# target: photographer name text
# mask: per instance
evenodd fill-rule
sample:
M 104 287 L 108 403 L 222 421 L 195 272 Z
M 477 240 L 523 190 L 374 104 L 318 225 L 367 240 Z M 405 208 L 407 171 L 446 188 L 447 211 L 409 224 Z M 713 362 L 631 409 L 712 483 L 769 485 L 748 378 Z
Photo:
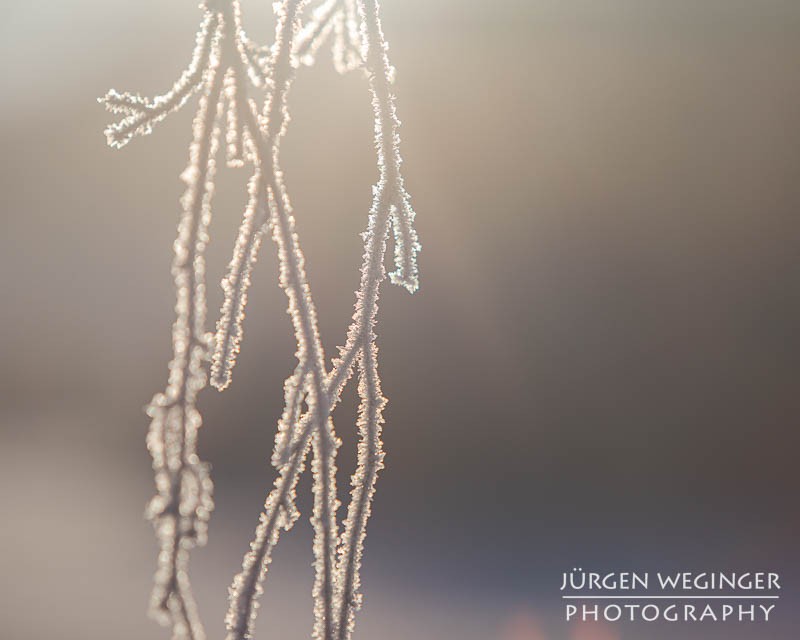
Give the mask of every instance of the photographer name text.
M 780 574 L 772 572 L 659 572 L 655 573 L 626 571 L 601 573 L 576 568 L 563 574 L 560 589 L 565 605 L 566 621 L 697 622 L 769 622 L 780 598 Z

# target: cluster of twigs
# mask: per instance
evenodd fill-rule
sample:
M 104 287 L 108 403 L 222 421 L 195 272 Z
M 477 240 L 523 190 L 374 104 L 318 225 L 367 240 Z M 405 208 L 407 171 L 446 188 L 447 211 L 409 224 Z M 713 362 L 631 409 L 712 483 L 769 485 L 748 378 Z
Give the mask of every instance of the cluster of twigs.
M 402 182 L 392 78 L 377 0 L 326 0 L 304 14 L 305 0 L 283 0 L 274 4 L 277 21 L 275 42 L 269 47 L 256 46 L 244 32 L 238 0 L 206 0 L 192 61 L 169 92 L 152 99 L 112 90 L 102 99 L 108 109 L 125 117 L 105 129 L 110 146 L 121 147 L 184 105 L 194 93 L 200 93 L 188 166 L 181 176 L 186 185 L 172 271 L 178 296 L 167 390 L 155 396 L 147 411 L 152 420 L 146 442 L 153 458 L 157 490 L 147 509 L 161 544 L 151 608 L 153 615 L 172 627 L 173 638 L 204 639 L 187 573 L 189 549 L 205 543 L 208 518 L 213 507 L 211 479 L 195 448 L 201 420 L 195 400 L 208 379 L 221 391 L 228 386 L 240 346 L 250 277 L 266 230 L 270 230 L 278 250 L 281 286 L 286 294 L 297 345 L 295 372 L 285 381 L 285 406 L 278 425 L 272 462 L 278 473 L 240 573 L 234 578 L 226 622 L 229 640 L 252 637 L 263 580 L 281 530 L 289 530 L 300 515 L 294 505 L 296 485 L 312 449 L 315 580 L 313 591 L 315 616 L 314 637 L 326 640 L 349 639 L 360 600 L 359 572 L 370 505 L 383 456 L 381 439 L 382 411 L 386 401 L 381 392 L 374 330 L 380 284 L 385 278 L 384 259 L 390 227 L 394 228 L 395 266 L 390 279 L 413 292 L 417 289 L 416 253 L 420 248 L 413 225 L 414 214 Z M 287 97 L 299 63 L 310 64 L 326 39 L 332 39 L 335 67 L 342 72 L 362 68 L 369 82 L 375 116 L 375 138 L 380 174 L 364 240 L 364 254 L 353 319 L 339 355 L 327 369 L 293 214 L 279 162 L 280 143 L 289 121 Z M 208 242 L 217 155 L 223 133 L 228 166 L 250 166 L 249 199 L 223 287 L 225 296 L 215 334 L 208 333 L 204 251 Z M 336 517 L 335 457 L 339 445 L 330 416 L 356 367 L 360 400 L 358 460 L 343 532 L 339 533 Z M 265 94 L 263 107 L 259 109 L 253 94 Z

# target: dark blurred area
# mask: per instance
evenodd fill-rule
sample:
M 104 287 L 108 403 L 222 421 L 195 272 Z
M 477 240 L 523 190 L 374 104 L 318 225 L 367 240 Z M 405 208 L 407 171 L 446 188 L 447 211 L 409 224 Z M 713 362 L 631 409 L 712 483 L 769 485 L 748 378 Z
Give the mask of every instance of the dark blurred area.
M 357 618 L 355 638 L 438 640 L 790 640 L 800 627 L 797 494 L 800 230 L 800 4 L 794 1 L 521 0 L 503 3 L 384 0 L 384 21 L 396 80 L 406 183 L 419 216 L 421 289 L 415 296 L 384 284 L 378 331 L 387 421 L 384 438 L 387 454 L 369 526 L 363 575 L 364 608 Z M 174 298 L 169 270 L 194 102 L 119 153 L 108 148 L 101 130 L 114 118 L 94 101 L 111 87 L 151 95 L 165 91 L 188 62 L 199 15 L 194 2 L 81 2 L 12 4 L 2 23 L 2 232 L 0 236 L 0 602 L 0 637 L 38 639 L 167 638 L 167 633 L 144 618 L 157 548 L 142 510 L 153 489 L 143 407 L 165 384 Z M 326 49 L 313 69 L 301 69 L 290 96 L 292 118 L 282 157 L 328 356 L 342 343 L 352 309 L 375 168 L 369 95 L 363 76 L 335 74 Z M 209 637 L 221 637 L 228 584 L 237 571 L 274 476 L 269 461 L 284 379 L 292 372 L 294 343 L 277 274 L 274 246 L 265 241 L 250 296 L 242 352 L 230 391 L 204 391 L 200 454 L 213 465 L 216 504 L 207 547 L 193 552 L 192 573 Z M 770 624 L 568 624 L 560 598 L 561 573 L 577 567 L 599 571 L 779 571 L 785 589 Z M 309 482 L 301 483 L 301 521 L 281 541 L 266 583 L 257 637 L 310 636 L 312 567 Z M 245 201 L 245 171 L 221 170 L 209 250 L 210 327 L 222 300 L 218 282 L 227 264 Z M 350 386 L 337 413 L 340 499 L 345 500 L 355 457 L 355 390 Z M 268 2 L 244 1 L 247 31 L 260 41 L 272 41 Z

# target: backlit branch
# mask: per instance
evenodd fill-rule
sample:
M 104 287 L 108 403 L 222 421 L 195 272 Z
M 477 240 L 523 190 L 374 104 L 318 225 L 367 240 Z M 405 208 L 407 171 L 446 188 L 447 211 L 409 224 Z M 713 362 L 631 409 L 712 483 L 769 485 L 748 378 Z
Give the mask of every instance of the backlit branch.
M 156 527 L 160 550 L 152 603 L 152 615 L 171 626 L 174 639 L 202 640 L 204 636 L 188 579 L 188 550 L 205 542 L 208 518 L 213 506 L 208 468 L 197 458 L 197 432 L 202 420 L 196 406 L 197 395 L 205 385 L 208 362 L 212 384 L 220 389 L 227 388 L 240 346 L 249 284 L 265 231 L 269 230 L 277 247 L 280 285 L 285 292 L 296 343 L 297 366 L 284 385 L 285 406 L 278 423 L 272 460 L 278 474 L 239 574 L 234 578 L 226 622 L 228 640 L 251 638 L 264 576 L 281 530 L 289 530 L 299 516 L 295 503 L 296 485 L 313 450 L 314 604 L 314 636 L 321 640 L 348 639 L 359 602 L 359 571 L 370 506 L 383 456 L 380 434 L 385 400 L 381 392 L 374 331 L 379 288 L 386 275 L 383 264 L 390 227 L 394 228 L 395 268 L 389 277 L 412 292 L 417 288 L 416 254 L 419 249 L 413 215 L 401 175 L 391 69 L 375 1 L 329 0 L 320 3 L 301 26 L 304 0 L 284 0 L 273 5 L 277 19 L 275 42 L 270 46 L 255 45 L 245 34 L 238 0 L 206 0 L 192 61 L 169 92 L 152 99 L 111 90 L 101 101 L 122 119 L 105 130 L 110 146 L 123 147 L 134 135 L 149 133 L 154 125 L 200 92 L 189 163 L 181 178 L 187 183 L 172 269 L 177 297 L 168 387 L 155 396 L 148 409 L 151 420 L 147 443 L 153 459 L 157 491 L 146 511 Z M 332 35 L 334 64 L 340 72 L 363 67 L 372 93 L 380 174 L 365 234 L 361 282 L 345 344 L 328 372 L 292 208 L 279 161 L 280 144 L 289 122 L 288 94 L 299 63 L 310 64 L 324 40 Z M 205 258 L 218 151 L 223 132 L 228 166 L 252 165 L 248 202 L 223 287 L 225 297 L 214 337 L 206 331 Z M 359 375 L 358 462 L 343 536 L 338 535 L 335 460 L 339 443 L 330 417 L 357 362 Z M 263 109 L 258 109 L 252 91 L 265 91 Z

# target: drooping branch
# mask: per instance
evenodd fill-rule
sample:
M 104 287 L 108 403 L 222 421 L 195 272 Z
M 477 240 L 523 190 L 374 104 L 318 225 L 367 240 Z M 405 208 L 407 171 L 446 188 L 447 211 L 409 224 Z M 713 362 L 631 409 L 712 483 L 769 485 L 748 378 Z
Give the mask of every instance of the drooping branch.
M 317 572 L 314 589 L 316 621 L 315 636 L 322 638 L 332 638 L 333 602 L 333 568 L 337 539 L 335 513 L 336 509 L 334 460 L 338 442 L 333 432 L 328 399 L 323 387 L 325 377 L 324 356 L 317 326 L 317 316 L 305 275 L 304 259 L 294 227 L 294 220 L 279 165 L 279 143 L 288 122 L 286 99 L 294 72 L 292 61 L 292 43 L 299 26 L 299 12 L 303 4 L 297 0 L 286 0 L 278 12 L 278 21 L 270 66 L 272 91 L 266 102 L 260 123 L 249 111 L 247 125 L 253 145 L 252 153 L 260 174 L 264 176 L 271 217 L 270 223 L 279 254 L 280 272 L 279 281 L 289 300 L 289 312 L 296 334 L 298 362 L 308 371 L 308 393 L 306 401 L 317 412 L 316 435 L 313 441 L 315 456 L 313 467 L 315 504 L 314 508 L 315 550 Z M 231 590 L 231 603 L 226 621 L 230 638 L 244 637 L 252 632 L 260 586 L 269 560 L 269 552 L 277 539 L 277 525 L 286 526 L 287 518 L 278 519 L 278 510 L 284 508 L 285 496 L 292 491 L 297 479 L 291 476 L 280 480 L 281 500 L 267 500 L 262 524 Z M 222 361 L 223 353 L 214 359 L 222 383 L 230 374 L 231 360 Z M 218 351 L 227 330 L 222 324 L 218 336 Z
M 148 410 L 152 419 L 147 442 L 153 461 L 158 493 L 149 504 L 147 514 L 154 524 L 161 549 L 150 611 L 157 618 L 172 625 L 174 638 L 201 640 L 204 636 L 197 615 L 186 571 L 189 548 L 205 543 L 208 517 L 212 508 L 211 485 L 206 466 L 200 462 L 196 452 L 196 436 L 202 419 L 196 408 L 197 393 L 205 386 L 206 376 L 201 363 L 207 357 L 208 337 L 205 332 L 205 266 L 204 255 L 211 212 L 210 206 L 214 188 L 215 158 L 220 133 L 218 123 L 222 85 L 222 74 L 213 62 L 204 74 L 207 91 L 200 101 L 194 124 L 194 140 L 191 146 L 189 163 L 182 176 L 188 187 L 182 199 L 183 210 L 172 268 L 177 293 L 176 318 L 173 328 L 174 355 L 170 365 L 169 383 L 166 391 L 155 396 Z M 211 49 L 218 50 L 221 43 L 214 42 Z M 219 60 L 216 50 L 209 59 Z
M 377 349 L 374 331 L 379 286 L 385 275 L 383 260 L 386 246 L 387 224 L 390 217 L 394 220 L 397 270 L 391 274 L 392 281 L 414 292 L 418 286 L 415 255 L 419 249 L 410 206 L 402 213 L 399 208 L 408 204 L 400 170 L 399 127 L 391 84 L 394 76 L 386 52 L 388 48 L 382 31 L 377 0 L 359 0 L 358 6 L 362 19 L 362 34 L 366 70 L 372 94 L 375 120 L 375 140 L 380 173 L 370 223 L 376 227 L 366 234 L 365 264 L 362 268 L 362 280 L 356 307 L 356 318 L 349 332 L 349 346 L 344 352 L 359 351 L 359 429 L 362 437 L 358 447 L 357 469 L 352 481 L 353 486 L 337 566 L 337 583 L 341 591 L 336 626 L 338 640 L 348 639 L 352 633 L 354 614 L 361 602 L 359 572 L 367 523 L 378 471 L 383 467 L 383 454 L 380 436 L 383 409 L 386 403 L 381 391 L 377 367 Z
M 266 179 L 275 173 L 280 142 L 288 123 L 287 96 L 295 74 L 291 59 L 291 47 L 301 2 L 293 2 L 282 9 L 283 15 L 279 14 L 276 29 L 276 41 L 271 50 L 272 56 L 265 64 L 268 74 L 265 79 L 269 91 L 260 120 L 254 116 L 243 90 L 235 98 L 237 104 L 236 111 L 238 121 L 251 137 L 251 154 Z M 246 213 L 223 286 L 225 297 L 217 327 L 216 346 L 212 362 L 211 383 L 220 390 L 224 390 L 230 383 L 243 332 L 244 313 L 249 283 L 248 274 L 257 258 L 258 244 L 256 236 L 262 233 L 267 222 L 266 216 L 252 224 L 247 223 L 250 214 Z M 238 60 L 233 60 L 234 69 L 240 71 L 233 76 L 242 75 L 242 63 Z M 266 183 L 257 197 L 261 198 L 266 209 Z M 267 142 L 259 145 L 257 140 L 266 135 Z M 253 247 L 255 252 L 241 253 Z M 292 10 L 291 22 L 286 12 Z
M 123 147 L 133 135 L 149 133 L 153 125 L 184 104 L 193 93 L 202 89 L 188 169 L 181 175 L 187 184 L 173 267 L 178 298 L 173 333 L 174 352 L 167 391 L 156 395 L 148 410 L 152 420 L 148 439 L 159 491 L 147 510 L 156 527 L 161 549 L 153 599 L 154 615 L 171 623 L 174 639 L 202 640 L 203 634 L 187 577 L 188 549 L 205 542 L 212 487 L 206 466 L 196 456 L 196 437 L 201 422 L 195 399 L 206 382 L 205 365 L 214 346 L 211 380 L 220 390 L 226 386 L 240 345 L 248 285 L 264 232 L 269 228 L 278 249 L 281 286 L 286 293 L 297 346 L 297 368 L 284 384 L 285 407 L 279 421 L 272 461 L 279 473 L 240 573 L 235 577 L 226 622 L 229 640 L 251 637 L 264 575 L 281 529 L 290 529 L 299 515 L 294 501 L 297 482 L 305 467 L 307 452 L 313 449 L 315 581 L 314 585 L 315 637 L 324 640 L 348 637 L 359 600 L 359 569 L 367 520 L 378 470 L 382 467 L 380 429 L 384 400 L 379 383 L 374 329 L 379 287 L 386 274 L 383 264 L 389 227 L 395 225 L 395 267 L 391 280 L 413 292 L 417 286 L 415 254 L 420 247 L 412 225 L 414 216 L 403 186 L 391 84 L 392 77 L 375 2 L 360 3 L 357 17 L 355 0 L 328 0 L 319 6 L 301 32 L 302 0 L 285 0 L 274 5 L 278 20 L 275 43 L 269 47 L 256 46 L 244 33 L 238 0 L 203 0 L 204 16 L 191 64 L 169 93 L 151 100 L 110 91 L 103 100 L 109 110 L 126 116 L 106 130 L 109 144 Z M 365 67 L 373 96 L 380 175 L 367 228 L 360 286 L 346 344 L 327 372 L 312 299 L 291 206 L 279 162 L 280 143 L 289 121 L 287 98 L 300 56 L 305 64 L 332 32 L 334 64 L 339 71 Z M 228 166 L 253 165 L 248 202 L 228 273 L 223 282 L 225 298 L 213 345 L 205 327 L 206 314 L 204 249 L 207 242 L 217 152 L 223 121 Z M 359 373 L 359 459 L 343 538 L 340 542 L 336 522 L 335 457 L 339 444 L 330 418 L 357 361 Z M 260 114 L 249 94 L 249 87 L 265 88 L 268 94 Z
M 361 382 L 359 386 L 362 399 L 361 420 L 362 442 L 359 446 L 359 467 L 356 473 L 356 480 L 337 568 L 337 633 L 345 638 L 351 628 L 354 606 L 358 601 L 358 572 L 370 502 L 382 456 L 380 448 L 379 426 L 382 421 L 381 413 L 384 403 L 377 376 L 376 350 L 372 328 L 377 314 L 377 301 L 380 284 L 385 277 L 383 262 L 390 219 L 398 216 L 395 203 L 403 194 L 397 131 L 398 125 L 390 88 L 392 72 L 385 54 L 385 47 L 377 16 L 377 7 L 372 6 L 372 29 L 364 29 L 365 38 L 372 32 L 374 45 L 366 49 L 374 54 L 367 57 L 376 121 L 376 140 L 381 174 L 365 239 L 366 246 L 361 281 L 353 321 L 348 331 L 348 341 L 327 377 L 325 389 L 330 404 L 328 410 L 320 416 L 314 407 L 298 422 L 296 438 L 289 459 L 279 455 L 281 476 L 267 499 L 263 526 L 252 546 L 253 555 L 261 559 L 265 569 L 280 526 L 280 509 L 296 484 L 311 437 L 319 420 L 327 418 L 338 402 L 342 390 L 352 371 L 354 361 L 361 354 Z M 242 612 L 236 613 L 237 606 L 255 612 L 252 600 L 260 595 L 257 563 L 250 562 L 231 590 L 240 595 L 229 611 L 229 619 L 242 619 Z M 411 248 L 406 264 L 410 265 L 418 246 L 413 228 L 409 227 L 407 247 Z M 229 635 L 229 640 L 245 637 Z M 406 218 L 409 225 L 414 218 Z
M 173 328 L 173 356 L 167 389 L 154 397 L 148 409 L 151 420 L 147 443 L 152 456 L 158 493 L 148 505 L 147 514 L 154 524 L 159 542 L 160 550 L 151 605 L 151 615 L 163 623 L 171 625 L 173 637 L 201 640 L 204 636 L 192 594 L 187 572 L 189 549 L 205 543 L 208 517 L 213 508 L 212 485 L 206 465 L 200 462 L 196 452 L 196 440 L 201 418 L 196 406 L 197 395 L 207 382 L 204 363 L 208 358 L 211 337 L 206 331 L 205 247 L 207 243 L 223 106 L 223 90 L 226 74 L 222 59 L 227 59 L 229 51 L 237 55 L 234 40 L 226 37 L 224 13 L 206 7 L 191 64 L 168 93 L 150 100 L 112 90 L 101 100 L 111 112 L 127 114 L 124 119 L 107 127 L 106 133 L 110 146 L 123 146 L 136 134 L 148 134 L 154 124 L 182 106 L 195 91 L 203 89 L 193 127 L 194 134 L 188 166 L 181 176 L 187 186 L 182 202 L 183 209 L 172 269 L 177 294 L 176 319 Z
M 133 136 L 149 134 L 153 126 L 184 105 L 189 98 L 205 83 L 205 75 L 210 66 L 214 42 L 218 37 L 220 19 L 218 14 L 207 10 L 196 38 L 196 44 L 190 64 L 170 90 L 165 94 L 149 99 L 138 94 L 120 93 L 112 89 L 104 97 L 99 99 L 111 113 L 120 113 L 126 115 L 123 119 L 108 126 L 105 131 L 109 145 L 118 148 L 125 146 Z

